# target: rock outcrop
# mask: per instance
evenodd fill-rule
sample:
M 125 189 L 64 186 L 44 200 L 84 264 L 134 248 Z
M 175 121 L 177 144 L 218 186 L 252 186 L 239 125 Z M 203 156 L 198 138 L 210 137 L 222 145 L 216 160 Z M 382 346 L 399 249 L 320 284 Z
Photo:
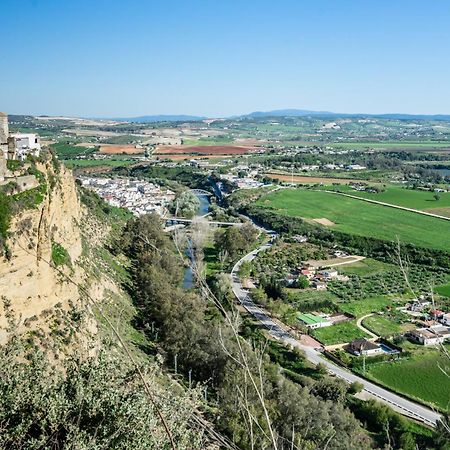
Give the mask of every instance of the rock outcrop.
M 39 165 L 38 169 L 46 176 L 48 189 L 43 201 L 33 209 L 27 209 L 14 216 L 10 228 L 10 237 L 7 242 L 10 257 L 0 259 L 0 344 L 6 341 L 8 334 L 7 329 L 11 327 L 11 322 L 14 321 L 16 331 L 21 332 L 45 321 L 48 311 L 57 305 L 64 310 L 77 303 L 80 297 L 77 285 L 69 281 L 67 276 L 78 281 L 83 276 L 77 262 L 82 253 L 82 242 L 80 228 L 83 214 L 73 176 L 64 166 L 56 166 L 50 161 L 45 164 Z M 56 267 L 52 259 L 52 246 L 56 244 L 65 249 L 70 258 L 70 264 Z

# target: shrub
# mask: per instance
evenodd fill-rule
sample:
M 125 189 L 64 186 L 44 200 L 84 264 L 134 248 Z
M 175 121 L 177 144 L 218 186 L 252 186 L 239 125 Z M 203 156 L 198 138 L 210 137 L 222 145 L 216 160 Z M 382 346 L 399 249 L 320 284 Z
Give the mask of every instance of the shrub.
M 70 256 L 67 251 L 62 245 L 58 243 L 53 241 L 52 246 L 51 259 L 56 268 L 57 267 L 63 265 L 70 265 L 71 263 Z

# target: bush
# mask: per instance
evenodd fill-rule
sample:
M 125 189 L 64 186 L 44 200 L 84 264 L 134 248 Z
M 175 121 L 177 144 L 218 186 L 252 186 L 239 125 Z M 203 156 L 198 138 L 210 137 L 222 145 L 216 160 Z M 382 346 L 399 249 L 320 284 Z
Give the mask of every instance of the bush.
M 364 385 L 361 383 L 357 381 L 356 381 L 352 383 L 351 383 L 349 387 L 348 392 L 351 394 L 356 394 L 360 392 L 364 389 Z
M 70 265 L 71 263 L 70 256 L 67 251 L 62 245 L 58 243 L 53 241 L 52 246 L 51 259 L 56 268 L 57 267 L 63 265 Z

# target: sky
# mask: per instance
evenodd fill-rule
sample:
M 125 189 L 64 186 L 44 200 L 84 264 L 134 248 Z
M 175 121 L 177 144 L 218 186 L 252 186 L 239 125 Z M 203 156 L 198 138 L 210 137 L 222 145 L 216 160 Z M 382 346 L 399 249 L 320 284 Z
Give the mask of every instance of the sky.
M 130 117 L 155 114 L 189 114 L 216 117 L 277 109 L 293 108 L 351 113 L 383 113 L 450 114 L 450 0 L 440 0 L 160 0 L 0 0 L 2 54 L 0 58 L 0 110 L 13 114 L 38 114 L 92 117 Z

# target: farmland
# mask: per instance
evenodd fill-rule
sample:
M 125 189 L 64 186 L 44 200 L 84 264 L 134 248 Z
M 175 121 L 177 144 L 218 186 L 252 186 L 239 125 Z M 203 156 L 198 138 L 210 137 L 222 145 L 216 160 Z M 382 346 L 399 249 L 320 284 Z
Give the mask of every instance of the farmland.
M 440 294 L 440 295 L 445 296 L 450 298 L 450 283 L 447 283 L 447 284 L 439 286 L 437 286 L 435 290 Z
M 415 213 L 391 208 L 323 192 L 297 189 L 284 189 L 260 198 L 257 203 L 260 207 L 268 208 L 280 215 L 285 215 L 293 217 L 301 217 L 306 219 L 325 218 L 333 222 L 332 228 L 351 234 L 363 236 L 368 236 L 391 241 L 398 239 L 403 242 L 412 243 L 418 246 L 446 250 L 450 247 L 450 223 L 440 219 L 419 215 Z M 426 232 L 433 229 L 433 233 Z
M 386 141 L 382 142 L 378 141 L 379 142 L 344 142 L 334 143 L 332 147 L 339 148 L 369 149 L 388 150 L 400 150 L 419 151 L 442 150 L 446 150 L 450 149 L 450 145 L 449 142 L 425 141 Z
M 374 315 L 366 318 L 362 321 L 363 326 L 379 336 L 386 337 L 392 336 L 394 334 L 406 331 L 408 329 L 414 328 L 414 325 L 410 324 L 406 325 L 401 324 L 391 318 L 379 315 Z
M 330 178 L 326 177 L 306 176 L 302 176 L 296 175 L 292 176 L 287 174 L 269 173 L 265 174 L 269 178 L 287 182 L 301 183 L 304 184 L 314 184 L 318 183 L 327 184 L 347 184 L 353 182 L 359 182 L 363 180 L 361 180 L 346 178 Z
M 375 193 L 364 192 L 351 190 L 350 188 L 340 188 L 340 190 L 355 196 L 405 207 L 414 209 L 427 211 L 450 207 L 450 193 L 440 193 L 438 201 L 434 198 L 435 192 L 407 189 L 395 186 L 388 186 L 383 192 Z
M 395 301 L 394 299 L 388 296 L 379 296 L 377 297 L 367 298 L 363 300 L 356 300 L 339 304 L 341 310 L 347 313 L 354 315 L 355 317 L 359 317 L 369 313 L 381 311 L 393 306 Z
M 102 154 L 140 154 L 144 153 L 144 149 L 142 148 L 138 148 L 133 145 L 107 144 L 106 145 L 102 145 L 99 152 Z
M 64 159 L 74 158 L 83 155 L 90 155 L 96 151 L 92 148 L 86 147 L 72 144 L 63 142 L 59 142 L 50 145 L 50 147 L 56 154 L 59 158 Z
M 343 343 L 350 342 L 355 339 L 369 337 L 367 334 L 357 327 L 354 321 L 350 321 L 346 322 L 343 322 L 329 327 L 319 328 L 313 331 L 313 336 L 318 340 L 325 345 L 331 345 Z
M 191 155 L 195 154 L 202 155 L 239 155 L 254 152 L 256 147 L 248 146 L 226 145 L 184 145 L 186 146 L 178 145 L 158 146 L 155 150 L 154 155 L 172 155 L 170 154 L 178 155 Z
M 377 363 L 369 365 L 368 372 L 369 376 L 385 385 L 390 387 L 399 392 L 426 402 L 433 403 L 443 410 L 450 410 L 449 395 L 450 382 L 448 377 L 440 368 L 449 368 L 450 362 L 442 353 L 436 350 L 426 349 L 420 351 L 418 350 L 409 358 L 404 358 L 394 362 L 384 363 Z

